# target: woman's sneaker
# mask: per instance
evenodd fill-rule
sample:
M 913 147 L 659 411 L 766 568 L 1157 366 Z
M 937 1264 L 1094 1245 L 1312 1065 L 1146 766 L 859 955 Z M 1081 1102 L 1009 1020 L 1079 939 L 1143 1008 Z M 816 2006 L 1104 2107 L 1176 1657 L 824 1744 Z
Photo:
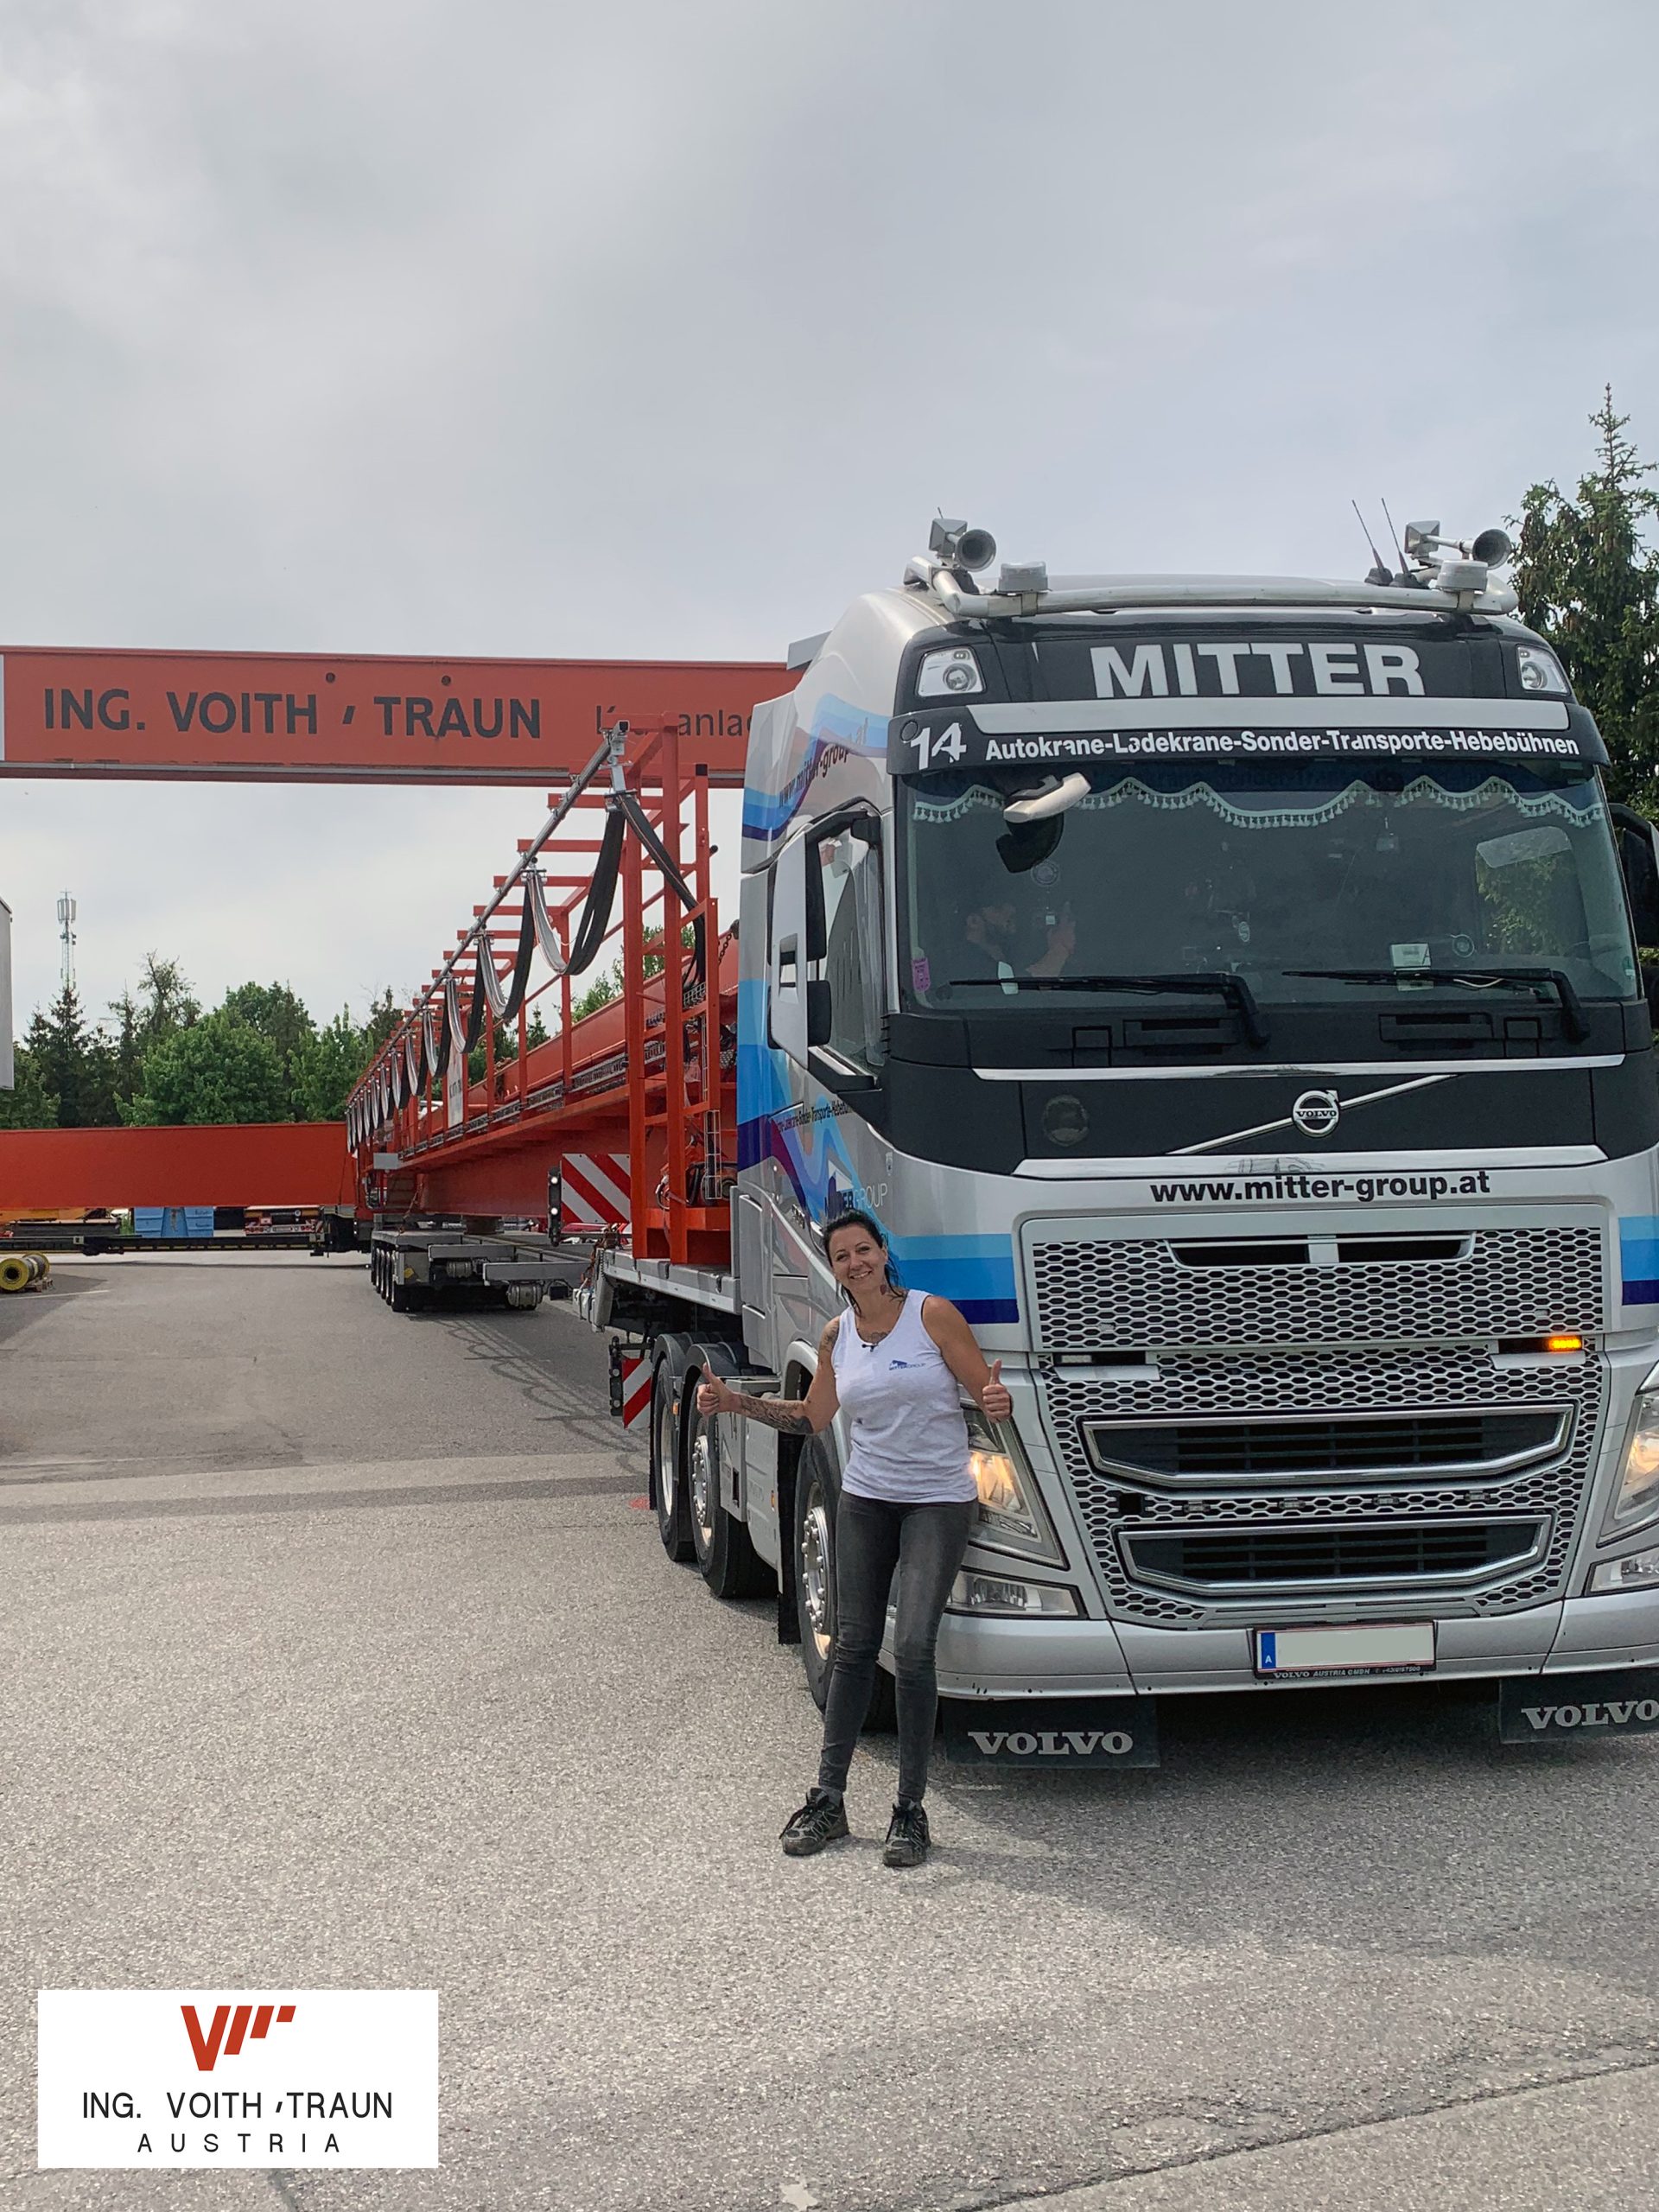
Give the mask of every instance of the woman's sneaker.
M 919 1802 L 901 1800 L 895 1804 L 883 1852 L 884 1865 L 894 1869 L 918 1866 L 927 1855 L 931 1840 L 925 1812 Z
M 815 1853 L 834 1841 L 846 1838 L 849 1833 L 843 1800 L 815 1788 L 810 1790 L 804 1804 L 791 1816 L 780 1834 L 785 1855 L 804 1856 Z

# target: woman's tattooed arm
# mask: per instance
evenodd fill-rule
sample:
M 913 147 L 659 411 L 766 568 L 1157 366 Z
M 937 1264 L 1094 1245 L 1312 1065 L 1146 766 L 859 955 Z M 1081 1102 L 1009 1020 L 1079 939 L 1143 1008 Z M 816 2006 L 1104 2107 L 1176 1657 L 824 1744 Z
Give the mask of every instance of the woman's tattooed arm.
M 812 1432 L 812 1424 L 807 1414 L 806 1401 L 756 1397 L 733 1392 L 727 1409 L 789 1434 L 806 1435 Z
M 788 1435 L 806 1436 L 827 1428 L 839 1404 L 834 1379 L 833 1351 L 837 1322 L 830 1321 L 821 1336 L 818 1365 L 804 1398 L 792 1400 L 743 1394 L 732 1390 L 722 1378 L 710 1376 L 700 1385 L 697 1395 L 698 1408 L 706 1415 L 725 1414 L 755 1421 Z

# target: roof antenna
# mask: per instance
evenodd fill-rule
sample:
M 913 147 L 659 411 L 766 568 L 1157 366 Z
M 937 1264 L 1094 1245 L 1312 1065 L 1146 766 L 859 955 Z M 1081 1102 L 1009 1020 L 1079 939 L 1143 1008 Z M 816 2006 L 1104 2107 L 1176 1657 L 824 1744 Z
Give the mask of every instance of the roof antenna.
M 1388 508 L 1386 499 L 1379 495 L 1382 506 L 1396 551 L 1400 564 L 1400 576 L 1402 582 L 1410 581 L 1404 554 L 1401 545 L 1398 533 Z
M 1376 549 L 1369 529 L 1355 499 L 1350 499 L 1372 557 L 1374 566 L 1364 579 L 1367 583 L 1375 586 L 1386 585 L 1392 581 L 1391 574 Z

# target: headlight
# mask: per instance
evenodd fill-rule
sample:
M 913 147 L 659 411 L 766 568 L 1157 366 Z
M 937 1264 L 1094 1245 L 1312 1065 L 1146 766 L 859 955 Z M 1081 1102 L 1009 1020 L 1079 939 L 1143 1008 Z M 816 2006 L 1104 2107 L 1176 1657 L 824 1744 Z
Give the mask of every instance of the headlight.
M 1548 693 L 1567 695 L 1569 689 L 1565 675 L 1553 655 L 1536 647 L 1522 645 L 1517 649 L 1519 681 L 1523 690 L 1529 693 Z
M 927 653 L 922 660 L 917 679 L 917 696 L 925 698 L 968 695 L 982 691 L 984 686 L 974 652 L 965 646 Z
M 1586 1587 L 1588 1593 L 1611 1592 L 1659 1586 L 1659 1548 L 1649 1548 L 1594 1567 Z
M 1608 1525 L 1620 1528 L 1659 1508 L 1659 1393 L 1643 1392 L 1637 1397 L 1635 1422 L 1627 1444 L 1619 1491 L 1611 1510 Z
M 967 1570 L 957 1575 L 949 1597 L 948 1611 L 1005 1617 L 1078 1618 L 1081 1610 L 1075 1592 L 1064 1586 L 1034 1583 Z
M 964 1408 L 970 1437 L 970 1465 L 979 1493 L 979 1512 L 969 1541 L 978 1547 L 1065 1565 L 1065 1559 L 1037 1491 L 1034 1478 L 1023 1459 L 1011 1423 L 993 1426 L 975 1408 Z

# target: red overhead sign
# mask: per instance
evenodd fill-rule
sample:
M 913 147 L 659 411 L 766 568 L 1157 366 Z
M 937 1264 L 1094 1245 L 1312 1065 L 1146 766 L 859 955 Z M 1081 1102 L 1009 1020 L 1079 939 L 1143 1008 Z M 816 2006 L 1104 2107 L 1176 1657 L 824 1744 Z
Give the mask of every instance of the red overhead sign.
M 796 677 L 779 664 L 747 662 L 554 661 L 18 648 L 0 653 L 0 775 L 535 785 L 582 766 L 596 748 L 601 730 L 620 720 L 678 719 L 692 761 L 705 762 L 716 782 L 741 782 L 749 719 L 755 703 L 791 689 Z

